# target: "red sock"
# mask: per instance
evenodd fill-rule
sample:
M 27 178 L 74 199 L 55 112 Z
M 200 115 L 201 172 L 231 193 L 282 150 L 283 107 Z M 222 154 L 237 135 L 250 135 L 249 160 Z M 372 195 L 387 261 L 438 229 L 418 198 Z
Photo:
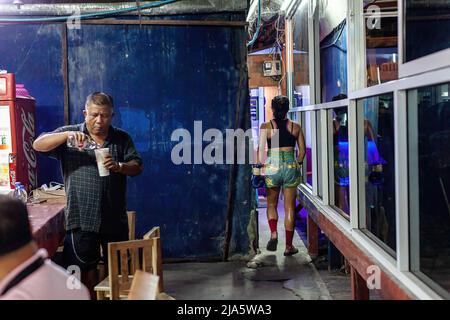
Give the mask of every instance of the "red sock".
M 277 221 L 279 221 L 275 219 L 271 219 L 268 221 L 271 232 L 272 233 L 278 232 L 277 231 Z
M 292 246 L 294 231 L 292 231 L 286 230 L 286 246 L 287 248 L 292 247 Z

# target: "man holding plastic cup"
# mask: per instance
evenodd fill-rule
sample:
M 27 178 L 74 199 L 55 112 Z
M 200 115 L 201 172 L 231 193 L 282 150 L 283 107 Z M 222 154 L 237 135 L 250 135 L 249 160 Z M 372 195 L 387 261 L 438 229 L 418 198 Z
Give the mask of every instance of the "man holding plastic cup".
M 85 122 L 80 124 L 61 127 L 50 133 L 43 134 L 36 139 L 33 145 L 34 149 L 61 161 L 67 197 L 66 218 L 66 235 L 63 254 L 66 266 L 75 265 L 79 266 L 82 272 L 82 280 L 91 291 L 98 282 L 96 274 L 96 266 L 100 258 L 100 246 L 107 264 L 107 243 L 128 240 L 128 229 L 126 199 L 126 177 L 139 175 L 142 171 L 142 160 L 129 134 L 122 130 L 111 125 L 114 114 L 113 99 L 107 94 L 100 92 L 95 92 L 87 97 L 84 113 Z

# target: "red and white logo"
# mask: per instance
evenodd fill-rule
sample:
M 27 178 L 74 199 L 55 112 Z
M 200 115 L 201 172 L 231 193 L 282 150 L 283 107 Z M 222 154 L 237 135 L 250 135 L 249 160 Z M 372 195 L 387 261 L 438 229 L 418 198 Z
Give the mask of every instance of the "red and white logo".
M 33 142 L 35 137 L 35 126 L 33 114 L 30 112 L 25 112 L 22 107 L 21 111 L 22 129 L 23 152 L 27 161 L 28 172 L 28 176 L 29 182 L 32 187 L 36 187 L 37 183 L 36 171 L 37 163 L 37 158 L 35 152 L 32 147 Z

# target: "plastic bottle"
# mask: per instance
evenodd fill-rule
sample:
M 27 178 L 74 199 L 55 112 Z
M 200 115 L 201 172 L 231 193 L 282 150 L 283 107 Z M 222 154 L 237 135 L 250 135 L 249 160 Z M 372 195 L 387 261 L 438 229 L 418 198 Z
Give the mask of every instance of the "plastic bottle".
M 13 195 L 14 198 L 19 199 L 26 204 L 27 202 L 27 193 L 24 186 L 20 182 L 16 182 L 15 185 L 15 189 Z
M 5 132 L 0 132 L 0 150 L 4 150 L 8 148 L 7 141 L 7 136 Z
M 99 148 L 99 146 L 93 139 L 89 138 L 87 138 L 86 140 L 85 138 L 82 148 L 82 150 L 93 150 Z M 75 136 L 69 136 L 69 138 L 67 140 L 67 147 L 72 148 L 78 148 L 77 142 L 76 141 Z

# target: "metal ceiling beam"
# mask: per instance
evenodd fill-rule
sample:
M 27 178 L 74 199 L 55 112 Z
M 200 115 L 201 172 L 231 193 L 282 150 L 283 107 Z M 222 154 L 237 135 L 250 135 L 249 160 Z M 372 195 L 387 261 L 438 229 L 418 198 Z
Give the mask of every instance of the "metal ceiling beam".
M 73 4 L 62 3 L 54 4 L 29 4 L 24 0 L 24 4 L 19 8 L 13 4 L 0 4 L 0 16 L 62 16 L 71 15 L 80 10 L 81 14 L 93 13 L 112 10 L 129 8 L 136 5 L 136 1 L 130 2 L 89 3 Z M 248 5 L 246 0 L 181 0 L 181 1 L 160 7 L 140 11 L 141 15 L 168 15 L 191 14 L 231 12 L 246 12 Z M 149 4 L 156 1 L 140 1 L 140 5 Z M 138 14 L 138 12 L 126 14 L 129 15 Z

